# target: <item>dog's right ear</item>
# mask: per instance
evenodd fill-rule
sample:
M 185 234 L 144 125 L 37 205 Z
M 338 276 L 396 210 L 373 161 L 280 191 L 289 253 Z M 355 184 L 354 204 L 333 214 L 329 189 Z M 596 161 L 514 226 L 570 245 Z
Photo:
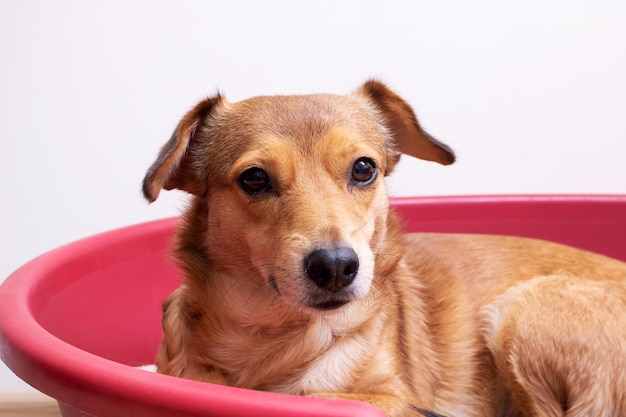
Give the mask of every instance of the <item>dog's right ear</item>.
M 148 170 L 144 179 L 142 188 L 144 196 L 149 202 L 156 201 L 161 189 L 180 189 L 199 196 L 204 194 L 206 185 L 201 172 L 197 172 L 191 160 L 193 156 L 192 149 L 198 140 L 197 131 L 202 122 L 222 104 L 223 100 L 222 96 L 218 94 L 200 102 L 182 118 L 168 142 L 162 147 L 156 160 Z

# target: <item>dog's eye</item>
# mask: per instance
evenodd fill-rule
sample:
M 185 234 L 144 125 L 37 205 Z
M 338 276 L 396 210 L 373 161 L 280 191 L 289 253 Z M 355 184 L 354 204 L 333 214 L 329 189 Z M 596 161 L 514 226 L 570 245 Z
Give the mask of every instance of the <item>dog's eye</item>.
M 371 184 L 376 179 L 377 175 L 377 169 L 374 161 L 369 158 L 359 158 L 354 164 L 352 170 L 351 179 L 351 183 L 355 185 L 361 186 L 365 186 Z
M 243 191 L 250 195 L 258 195 L 272 191 L 272 186 L 268 174 L 262 169 L 255 166 L 244 171 L 239 178 L 239 184 Z

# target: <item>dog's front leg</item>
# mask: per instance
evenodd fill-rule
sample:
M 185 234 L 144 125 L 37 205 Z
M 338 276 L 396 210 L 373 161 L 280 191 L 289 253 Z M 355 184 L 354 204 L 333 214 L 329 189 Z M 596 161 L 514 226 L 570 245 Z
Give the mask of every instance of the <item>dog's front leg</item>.
M 164 335 L 156 357 L 157 373 L 205 382 L 223 385 L 229 385 L 223 373 L 212 364 L 201 361 L 202 356 L 191 350 L 193 345 L 190 341 L 198 337 L 193 332 L 194 326 L 203 315 L 196 310 L 190 307 L 190 297 L 186 286 L 182 285 L 172 293 L 163 306 L 162 324 Z
M 359 401 L 366 402 L 383 411 L 389 417 L 416 417 L 420 416 L 431 417 L 445 417 L 438 414 L 419 407 L 408 402 L 397 396 L 390 395 L 359 393 L 315 393 L 308 395 L 313 397 L 320 398 Z

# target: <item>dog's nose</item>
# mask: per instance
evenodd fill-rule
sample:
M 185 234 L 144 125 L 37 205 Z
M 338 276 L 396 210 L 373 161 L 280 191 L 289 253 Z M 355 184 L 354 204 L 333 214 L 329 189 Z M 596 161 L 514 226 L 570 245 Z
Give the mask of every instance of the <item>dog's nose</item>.
M 308 276 L 319 288 L 326 290 L 335 292 L 351 284 L 356 276 L 359 266 L 359 258 L 353 249 L 346 247 L 342 247 L 337 249 L 319 249 L 312 252 L 305 258 L 305 269 Z

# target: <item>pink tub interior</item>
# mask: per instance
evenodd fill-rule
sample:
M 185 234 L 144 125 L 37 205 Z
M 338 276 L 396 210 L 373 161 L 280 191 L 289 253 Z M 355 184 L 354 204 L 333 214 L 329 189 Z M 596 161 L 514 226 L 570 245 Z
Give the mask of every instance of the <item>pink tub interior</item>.
M 144 417 L 167 416 L 383 416 L 380 412 L 369 405 L 355 402 L 323 400 L 251 391 L 189 381 L 142 371 L 131 367 L 152 362 L 161 337 L 160 320 L 160 304 L 180 282 L 180 274 L 167 257 L 169 241 L 177 220 L 166 219 L 112 231 L 63 246 L 26 264 L 7 279 L 0 288 L 0 357 L 15 373 L 36 388 L 59 400 L 64 417 L 89 415 L 99 417 L 124 416 Z M 543 238 L 576 246 L 626 260 L 626 196 L 500 196 L 396 199 L 393 204 L 406 220 L 407 231 L 469 232 L 507 234 Z

